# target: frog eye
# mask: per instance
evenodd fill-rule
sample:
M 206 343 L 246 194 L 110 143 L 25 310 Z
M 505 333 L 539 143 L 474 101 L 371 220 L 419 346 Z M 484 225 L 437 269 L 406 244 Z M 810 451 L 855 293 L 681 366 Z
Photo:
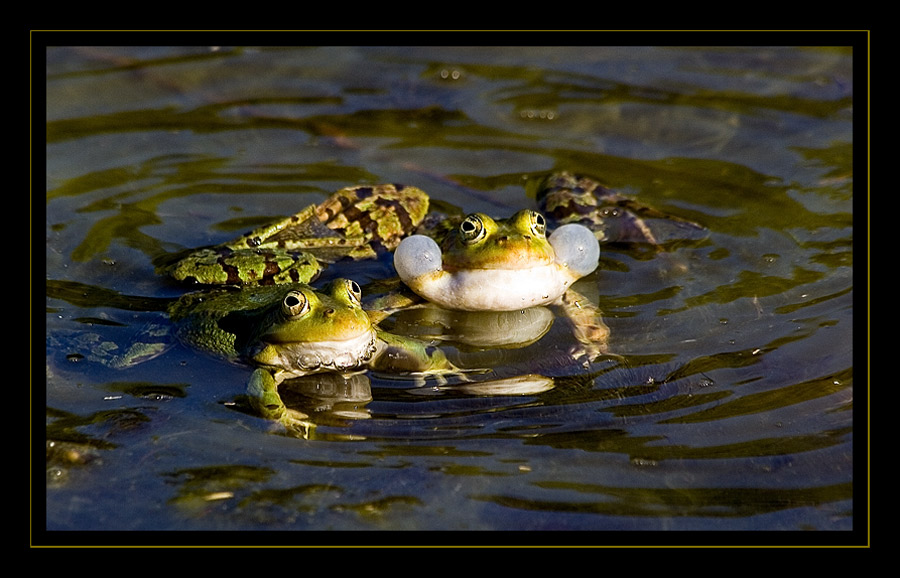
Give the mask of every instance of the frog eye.
M 463 240 L 467 244 L 473 244 L 483 239 L 486 234 L 486 229 L 483 221 L 480 216 L 476 214 L 473 214 L 466 217 L 459 227 L 460 234 Z
M 305 294 L 299 291 L 290 291 L 285 297 L 282 303 L 282 310 L 286 315 L 295 316 L 301 315 L 307 313 L 310 308 L 308 299 Z
M 601 214 L 603 217 L 612 218 L 618 217 L 620 215 L 620 211 L 618 207 L 606 207 L 602 209 Z
M 334 280 L 330 286 L 330 295 L 341 302 L 348 302 L 352 305 L 360 306 L 361 298 L 361 288 L 355 281 L 347 279 L 340 278 Z
M 508 220 L 517 232 L 523 235 L 541 239 L 545 239 L 547 225 L 545 217 L 540 212 L 525 209 L 516 213 Z
M 350 280 L 345 280 L 344 282 L 346 290 L 351 299 L 354 303 L 359 304 L 361 297 L 361 289 L 357 282 Z
M 546 221 L 543 215 L 540 213 L 532 211 L 531 214 L 531 230 L 534 235 L 540 237 L 544 237 L 546 232 Z

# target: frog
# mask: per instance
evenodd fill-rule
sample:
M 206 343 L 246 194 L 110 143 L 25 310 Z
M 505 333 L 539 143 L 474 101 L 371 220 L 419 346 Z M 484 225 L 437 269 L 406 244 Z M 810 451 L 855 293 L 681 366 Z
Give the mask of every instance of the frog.
M 394 266 L 401 280 L 415 293 L 429 302 L 448 309 L 466 311 L 514 311 L 531 307 L 551 305 L 558 308 L 570 323 L 577 340 L 583 345 L 573 356 L 589 362 L 608 352 L 607 343 L 609 332 L 597 307 L 570 286 L 576 281 L 592 273 L 599 266 L 599 243 L 621 243 L 640 244 L 655 250 L 663 250 L 659 231 L 665 228 L 661 223 L 674 223 L 688 236 L 701 236 L 705 228 L 691 221 L 665 214 L 606 187 L 592 178 L 562 171 L 537 180 L 535 196 L 541 212 L 524 208 L 506 219 L 494 219 L 484 213 L 473 213 L 461 218 L 427 219 L 415 234 L 403 239 L 394 252 Z
M 231 361 L 250 365 L 253 370 L 247 386 L 247 397 L 252 408 L 260 416 L 280 423 L 286 428 L 307 438 L 315 427 L 307 415 L 287 409 L 281 397 L 278 385 L 287 380 L 324 372 L 348 374 L 368 370 L 408 373 L 421 378 L 431 375 L 443 376 L 459 372 L 440 350 L 423 342 L 386 332 L 376 326 L 361 305 L 361 289 L 355 281 L 338 277 L 320 291 L 305 283 L 289 283 L 213 289 L 185 294 L 167 309 L 179 340 L 197 349 Z
M 428 301 L 448 309 L 468 311 L 514 311 L 557 302 L 574 281 L 593 272 L 599 264 L 599 245 L 592 231 L 578 223 L 565 224 L 547 237 L 547 221 L 541 213 L 525 208 L 506 219 L 494 219 L 483 213 L 468 214 L 456 227 L 444 220 L 436 229 L 404 238 L 394 252 L 394 265 L 401 280 L 414 292 Z
M 547 218 L 562 225 L 576 223 L 581 224 L 592 230 L 600 243 L 609 244 L 639 244 L 653 251 L 662 251 L 667 241 L 699 240 L 705 237 L 707 230 L 700 224 L 685 218 L 660 211 L 604 185 L 590 177 L 561 170 L 534 181 L 531 187 L 538 204 Z
M 184 283 L 199 285 L 269 285 L 287 283 L 310 283 L 317 279 L 327 265 L 342 259 L 360 260 L 376 258 L 380 253 L 392 251 L 400 241 L 421 223 L 429 209 L 429 196 L 419 188 L 397 184 L 347 186 L 332 194 L 322 203 L 310 205 L 297 213 L 259 227 L 221 244 L 165 255 L 156 260 L 156 272 Z

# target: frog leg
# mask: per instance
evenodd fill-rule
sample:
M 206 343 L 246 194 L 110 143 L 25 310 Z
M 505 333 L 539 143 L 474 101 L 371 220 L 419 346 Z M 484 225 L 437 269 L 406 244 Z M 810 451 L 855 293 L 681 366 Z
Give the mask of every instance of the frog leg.
M 370 369 L 394 373 L 399 372 L 405 373 L 415 376 L 419 385 L 423 385 L 426 377 L 433 377 L 441 384 L 447 384 L 447 377 L 454 376 L 467 382 L 466 372 L 482 370 L 464 370 L 457 367 L 447 359 L 446 355 L 440 348 L 416 339 L 398 335 L 378 330 L 379 339 L 376 353 L 370 363 Z
M 413 232 L 428 212 L 429 198 L 425 192 L 415 187 L 396 184 L 382 184 L 373 186 L 364 185 L 344 188 L 333 194 L 316 208 L 317 218 L 326 224 L 328 228 L 348 238 L 358 239 L 371 250 L 378 246 L 391 252 L 398 245 L 401 239 Z
M 375 257 L 375 251 L 367 245 L 368 240 L 360 233 L 342 230 L 336 230 L 322 220 L 324 216 L 316 205 L 311 205 L 296 214 L 253 230 L 236 239 L 219 246 L 225 249 L 235 251 L 251 250 L 258 251 L 264 250 L 311 254 L 321 261 L 330 262 L 349 256 L 356 260 Z
M 377 258 L 377 247 L 392 251 L 402 238 L 410 234 L 428 212 L 428 195 L 416 187 L 388 184 L 381 185 L 348 187 L 335 192 L 319 205 L 311 205 L 299 213 L 257 229 L 227 244 L 229 249 L 260 248 L 310 252 L 321 261 L 330 262 L 347 257 L 356 260 Z
M 303 413 L 286 407 L 278 391 L 278 387 L 283 379 L 274 375 L 271 371 L 261 368 L 256 368 L 252 374 L 247 388 L 247 392 L 251 405 L 258 414 L 267 419 L 279 422 L 289 432 L 293 432 L 306 439 L 310 437 L 316 425 L 308 420 L 309 416 Z
M 400 282 L 399 277 L 379 283 L 389 288 L 386 292 L 364 300 L 363 307 L 373 324 L 376 325 L 398 311 L 420 306 L 425 303 L 424 299 L 414 293 L 407 287 Z
M 601 310 L 588 299 L 579 293 L 570 289 L 559 300 L 557 304 L 562 310 L 564 316 L 573 328 L 573 334 L 579 344 L 572 353 L 575 359 L 584 358 L 586 364 L 592 362 L 602 355 L 608 354 L 608 340 L 610 331 L 607 325 L 603 322 Z

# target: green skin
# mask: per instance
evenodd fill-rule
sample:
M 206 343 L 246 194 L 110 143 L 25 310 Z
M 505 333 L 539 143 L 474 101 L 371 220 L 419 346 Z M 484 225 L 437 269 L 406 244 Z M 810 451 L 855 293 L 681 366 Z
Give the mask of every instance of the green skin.
M 265 225 L 223 244 L 191 251 L 178 257 L 174 262 L 161 264 L 156 271 L 178 280 L 207 285 L 265 285 L 285 283 L 309 283 L 319 276 L 325 265 L 342 258 L 363 259 L 375 257 L 378 250 L 391 250 L 422 221 L 428 211 L 429 197 L 420 189 L 398 185 L 384 185 L 350 187 L 339 190 L 319 205 L 313 205 L 290 217 Z
M 185 295 L 168 309 L 179 339 L 195 347 L 230 360 L 247 363 L 255 367 L 248 386 L 248 394 L 253 408 L 264 417 L 282 422 L 286 427 L 307 435 L 312 424 L 302 415 L 287 409 L 278 393 L 278 385 L 286 379 L 327 371 L 343 372 L 370 369 L 394 372 L 401 371 L 424 375 L 453 373 L 457 371 L 446 359 L 441 351 L 414 340 L 380 331 L 361 307 L 357 283 L 339 278 L 331 284 L 327 292 L 319 292 L 304 284 L 286 284 L 215 290 Z
M 448 220 L 439 226 L 447 232 L 434 234 L 442 247 L 444 265 L 456 270 L 479 268 L 504 270 L 523 262 L 550 263 L 554 257 L 554 251 L 547 240 L 545 233 L 546 226 L 542 215 L 534 211 L 524 210 L 518 212 L 508 219 L 493 219 L 483 214 L 477 213 L 469 216 L 458 224 Z

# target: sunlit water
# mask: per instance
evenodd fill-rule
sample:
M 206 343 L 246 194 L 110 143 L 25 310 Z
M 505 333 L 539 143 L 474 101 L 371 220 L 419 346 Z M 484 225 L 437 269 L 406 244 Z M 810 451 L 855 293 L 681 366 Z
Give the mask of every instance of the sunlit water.
M 855 527 L 853 425 L 853 55 L 849 49 L 573 48 L 106 48 L 51 48 L 47 52 L 46 278 L 48 347 L 46 368 L 47 530 L 851 530 Z M 167 252 L 221 242 L 273 218 L 293 213 L 346 185 L 394 182 L 417 185 L 445 206 L 502 217 L 534 204 L 525 184 L 555 169 L 587 174 L 656 208 L 704 224 L 709 235 L 658 254 L 604 246 L 599 270 L 575 286 L 604 311 L 614 357 L 586 366 L 565 360 L 566 332 L 556 322 L 538 342 L 515 349 L 467 353 L 507 376 L 536 373 L 557 378 L 506 391 L 453 388 L 380 374 L 358 375 L 352 383 L 308 384 L 290 397 L 320 424 L 313 439 L 293 438 L 240 408 L 250 370 L 181 348 L 128 370 L 112 370 L 78 357 L 78 346 L 55 345 L 73 335 L 93 333 L 122 344 L 148 323 L 164 321 L 164 301 L 187 290 L 155 275 L 151 260 Z M 353 266 L 337 264 L 324 276 L 351 276 L 364 283 L 392 274 L 390 260 Z M 32 375 L 35 411 L 41 411 L 44 378 Z M 578 541 L 605 543 L 601 533 Z

